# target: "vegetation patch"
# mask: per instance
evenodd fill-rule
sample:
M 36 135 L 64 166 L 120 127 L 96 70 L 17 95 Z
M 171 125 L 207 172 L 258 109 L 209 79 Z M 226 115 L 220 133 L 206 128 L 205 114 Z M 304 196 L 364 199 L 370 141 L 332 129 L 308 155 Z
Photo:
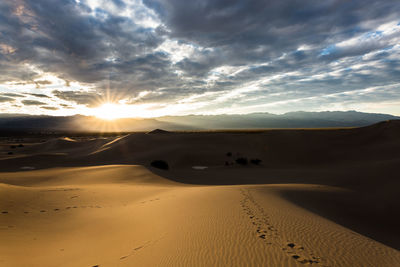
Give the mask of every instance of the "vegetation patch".
M 261 165 L 259 164 L 263 161 L 257 158 L 255 159 L 251 159 L 250 162 L 251 163 L 255 165 Z
M 238 158 L 236 159 L 236 163 L 242 165 L 247 165 L 248 163 L 248 159 L 243 157 Z
M 168 170 L 169 168 L 169 166 L 167 162 L 163 160 L 155 160 L 151 162 L 151 166 L 157 168 L 165 170 Z

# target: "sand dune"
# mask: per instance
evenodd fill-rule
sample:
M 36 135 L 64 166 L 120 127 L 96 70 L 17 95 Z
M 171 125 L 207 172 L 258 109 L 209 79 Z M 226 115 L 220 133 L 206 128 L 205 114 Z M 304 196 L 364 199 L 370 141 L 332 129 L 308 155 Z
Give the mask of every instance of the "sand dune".
M 400 129 L 398 120 L 362 128 L 327 130 L 282 130 L 251 132 L 220 132 L 152 134 L 138 133 L 126 136 L 90 139 L 86 138 L 60 138 L 15 148 L 13 155 L 3 156 L 0 163 L 0 266 L 305 266 L 400 266 L 400 246 L 398 189 L 400 185 L 397 172 L 400 161 Z M 149 163 L 155 159 L 166 160 L 171 168 L 167 171 L 152 168 Z M 234 162 L 239 157 L 262 159 L 261 165 L 241 165 Z M 22 166 L 32 166 L 35 170 L 21 171 Z M 198 171 L 192 166 L 208 166 Z

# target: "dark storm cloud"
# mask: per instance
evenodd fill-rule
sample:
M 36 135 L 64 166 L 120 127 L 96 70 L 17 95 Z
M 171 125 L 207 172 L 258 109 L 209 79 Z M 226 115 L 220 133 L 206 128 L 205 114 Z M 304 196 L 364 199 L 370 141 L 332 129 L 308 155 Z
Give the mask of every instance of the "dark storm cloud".
M 22 104 L 29 106 L 38 105 L 45 105 L 46 103 L 34 100 L 22 100 L 22 102 L 21 100 Z

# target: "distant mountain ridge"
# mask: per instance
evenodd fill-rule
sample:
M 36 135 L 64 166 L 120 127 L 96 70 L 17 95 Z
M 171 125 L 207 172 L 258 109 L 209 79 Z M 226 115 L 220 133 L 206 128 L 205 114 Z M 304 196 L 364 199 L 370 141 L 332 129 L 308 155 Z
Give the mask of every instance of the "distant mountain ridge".
M 268 113 L 234 114 L 212 115 L 165 116 L 161 117 L 144 119 L 132 118 L 125 118 L 112 121 L 105 121 L 95 117 L 78 115 L 61 117 L 49 116 L 35 116 L 23 114 L 0 114 L 0 129 L 10 131 L 24 131 L 26 130 L 37 131 L 47 130 L 52 131 L 96 131 L 112 132 L 119 131 L 149 131 L 157 128 L 167 130 L 197 130 L 226 129 L 252 129 L 275 128 L 312 128 L 335 127 L 357 127 L 370 125 L 381 121 L 390 120 L 398 120 L 400 117 L 387 114 L 370 113 L 366 113 L 354 111 L 338 111 L 308 112 L 300 111 L 298 112 L 291 112 L 279 115 Z
M 258 128 L 302 128 L 335 127 L 356 127 L 365 126 L 382 121 L 400 119 L 400 117 L 387 114 L 371 113 L 366 113 L 354 111 L 335 111 L 309 112 L 299 111 L 297 112 L 291 112 L 279 115 L 268 113 L 255 113 L 240 115 L 198 115 L 176 116 L 168 116 L 156 118 L 157 120 L 172 123 L 184 124 L 195 128 L 201 126 L 206 129 L 235 129 Z

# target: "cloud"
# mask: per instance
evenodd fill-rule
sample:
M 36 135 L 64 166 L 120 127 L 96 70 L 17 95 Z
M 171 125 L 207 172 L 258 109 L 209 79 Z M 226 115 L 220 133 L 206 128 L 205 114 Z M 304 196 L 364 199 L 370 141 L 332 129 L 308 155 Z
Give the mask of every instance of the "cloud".
M 11 97 L 26 97 L 24 95 L 12 93 L 3 93 L 0 95 L 4 96 Z
M 389 92 L 390 85 L 398 83 L 400 75 L 400 4 L 395 1 L 365 0 L 343 1 L 254 0 L 244 1 L 205 0 L 199 1 L 167 0 L 98 1 L 52 0 L 21 0 L 17 1 L 1 1 L 0 6 L 0 86 L 23 93 L 40 87 L 41 92 L 30 96 L 46 98 L 52 95 L 62 100 L 89 107 L 97 106 L 110 93 L 115 100 L 123 100 L 128 104 L 152 103 L 159 106 L 180 105 L 197 101 L 200 112 L 212 110 L 237 109 L 268 111 L 268 104 L 277 101 L 293 101 L 293 106 L 287 105 L 287 109 L 316 108 L 320 106 L 319 97 L 336 94 L 337 98 L 327 98 L 327 101 L 346 101 L 350 92 L 369 87 L 387 87 L 387 96 L 400 97 Z M 374 94 L 367 101 L 384 101 Z M 63 85 L 57 84 L 51 76 L 61 79 Z
M 42 106 L 39 108 L 43 109 L 50 110 L 57 110 L 60 108 L 49 106 Z
M 15 99 L 10 97 L 0 96 L 0 103 L 5 102 L 11 102 L 15 100 Z
M 46 103 L 34 100 L 22 100 L 21 103 L 27 106 L 45 105 Z
M 76 80 L 86 82 L 96 82 L 106 79 L 113 68 L 121 66 L 127 61 L 135 59 L 137 55 L 145 55 L 147 50 L 157 46 L 162 41 L 152 30 L 139 26 L 132 20 L 122 16 L 118 16 L 100 8 L 93 10 L 83 2 L 79 3 L 75 1 L 54 1 L 46 0 L 41 2 L 26 0 L 18 3 L 8 2 L 0 4 L 0 10 L 5 26 L 5 33 L 9 42 L 4 45 L 12 46 L 15 50 L 12 58 L 5 58 L 5 64 L 11 65 L 17 62 L 30 62 L 46 72 L 53 72 L 67 80 Z M 7 79 L 25 80 L 17 74 L 7 73 Z M 118 6 L 122 7 L 123 1 L 114 1 Z M 43 81 L 37 81 L 36 85 L 44 85 Z
M 28 95 L 34 96 L 40 98 L 51 98 L 47 95 L 43 94 L 32 93 L 28 93 Z
M 52 82 L 47 80 L 37 80 L 33 82 L 36 84 L 36 88 L 39 88 L 43 85 L 47 85 L 52 84 Z
M 69 105 L 65 104 L 60 104 L 61 107 L 68 109 L 73 109 L 73 107 Z
M 101 95 L 94 92 L 90 92 L 72 91 L 63 91 L 55 90 L 51 92 L 57 97 L 63 100 L 74 102 L 77 104 L 89 106 L 95 106 L 100 104 L 100 100 L 103 99 Z
M 217 66 L 228 65 L 245 65 L 272 61 L 286 53 L 291 53 L 292 60 L 285 67 L 299 67 L 294 64 L 303 61 L 322 61 L 317 57 L 323 49 L 341 41 L 372 31 L 382 23 L 398 18 L 400 11 L 400 5 L 392 2 L 371 0 L 367 1 L 354 1 L 350 3 L 343 1 L 310 1 L 304 2 L 291 0 L 266 2 L 261 0 L 245 1 L 194 1 L 188 2 L 180 0 L 147 0 L 143 2 L 157 12 L 170 30 L 169 37 L 177 38 L 212 49 L 202 53 L 198 59 L 184 59 L 177 65 L 185 72 L 193 76 L 206 73 Z M 335 58 L 329 52 L 330 58 L 326 57 L 322 60 L 335 60 L 341 57 L 361 55 L 375 49 L 385 47 L 386 42 L 370 42 L 366 47 L 364 43 L 350 49 L 340 49 L 341 53 L 336 53 Z M 313 47 L 313 51 L 297 51 L 298 47 L 304 46 Z

